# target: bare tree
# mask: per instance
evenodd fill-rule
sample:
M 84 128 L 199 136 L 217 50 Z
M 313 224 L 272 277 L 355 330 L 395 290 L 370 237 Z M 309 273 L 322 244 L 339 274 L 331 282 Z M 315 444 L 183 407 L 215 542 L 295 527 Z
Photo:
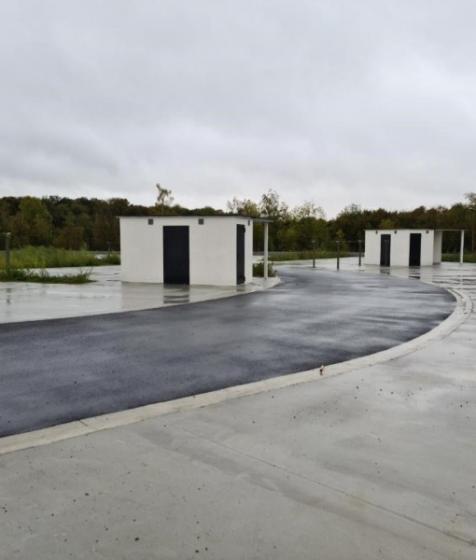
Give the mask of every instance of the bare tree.
M 172 190 L 163 187 L 157 182 L 156 187 L 158 192 L 155 206 L 159 213 L 163 214 L 167 208 L 173 204 L 174 198 L 172 195 Z

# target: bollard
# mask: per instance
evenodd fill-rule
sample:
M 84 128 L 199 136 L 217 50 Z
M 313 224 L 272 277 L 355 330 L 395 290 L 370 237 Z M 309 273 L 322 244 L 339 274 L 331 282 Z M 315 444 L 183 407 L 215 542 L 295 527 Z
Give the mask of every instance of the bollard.
M 360 238 L 358 241 L 358 247 L 359 257 L 358 266 L 361 267 L 362 265 L 362 241 Z
M 340 270 L 340 241 L 338 240 L 336 241 L 337 249 L 337 270 Z

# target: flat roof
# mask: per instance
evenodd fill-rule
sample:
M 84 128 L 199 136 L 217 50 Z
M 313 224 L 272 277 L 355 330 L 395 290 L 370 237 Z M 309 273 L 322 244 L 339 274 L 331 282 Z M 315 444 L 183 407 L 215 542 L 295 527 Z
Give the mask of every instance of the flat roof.
M 459 229 L 448 229 L 444 228 L 444 229 L 437 228 L 437 229 L 434 228 L 416 227 L 414 228 L 368 228 L 364 231 L 420 231 L 424 230 L 424 231 L 447 232 L 454 232 L 469 231 L 463 228 Z
M 228 214 L 226 215 L 151 215 L 129 216 L 116 216 L 120 219 L 147 219 L 151 218 L 156 219 L 169 219 L 173 218 L 186 219 L 193 219 L 204 218 L 209 219 L 218 218 L 241 219 L 253 220 L 254 222 L 263 223 L 270 223 L 274 220 L 266 217 L 255 217 L 239 215 L 232 215 Z
M 428 231 L 435 231 L 434 228 L 416 227 L 414 228 L 367 228 L 366 231 L 414 231 L 418 230 L 419 231 L 423 230 Z

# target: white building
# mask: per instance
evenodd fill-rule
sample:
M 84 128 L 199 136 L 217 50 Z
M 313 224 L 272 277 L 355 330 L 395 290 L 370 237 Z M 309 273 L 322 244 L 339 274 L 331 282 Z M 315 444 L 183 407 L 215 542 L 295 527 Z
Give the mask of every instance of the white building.
M 443 231 L 426 229 L 397 229 L 395 230 L 366 230 L 365 235 L 365 264 L 369 265 L 406 267 L 411 266 L 428 266 L 441 263 L 442 253 L 442 241 Z
M 193 216 L 147 217 L 120 217 L 121 269 L 121 280 L 127 282 L 135 282 L 225 286 L 252 282 L 253 273 L 253 219 L 248 217 L 226 216 Z M 265 223 L 265 256 L 267 260 L 267 223 Z

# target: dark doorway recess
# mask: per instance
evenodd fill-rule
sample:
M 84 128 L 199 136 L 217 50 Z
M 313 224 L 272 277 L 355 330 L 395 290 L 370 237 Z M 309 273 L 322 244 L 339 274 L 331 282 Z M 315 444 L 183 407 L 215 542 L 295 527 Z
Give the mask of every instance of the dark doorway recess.
M 387 234 L 383 234 L 381 237 L 381 249 L 380 266 L 390 267 L 391 243 L 391 235 Z
M 243 284 L 245 281 L 245 225 L 237 225 L 237 251 L 236 255 L 237 263 L 237 284 Z
M 421 246 L 422 234 L 418 233 L 410 233 L 410 247 L 409 266 L 421 266 Z
M 164 283 L 175 284 L 189 284 L 189 226 L 163 226 L 163 254 L 164 276 Z

